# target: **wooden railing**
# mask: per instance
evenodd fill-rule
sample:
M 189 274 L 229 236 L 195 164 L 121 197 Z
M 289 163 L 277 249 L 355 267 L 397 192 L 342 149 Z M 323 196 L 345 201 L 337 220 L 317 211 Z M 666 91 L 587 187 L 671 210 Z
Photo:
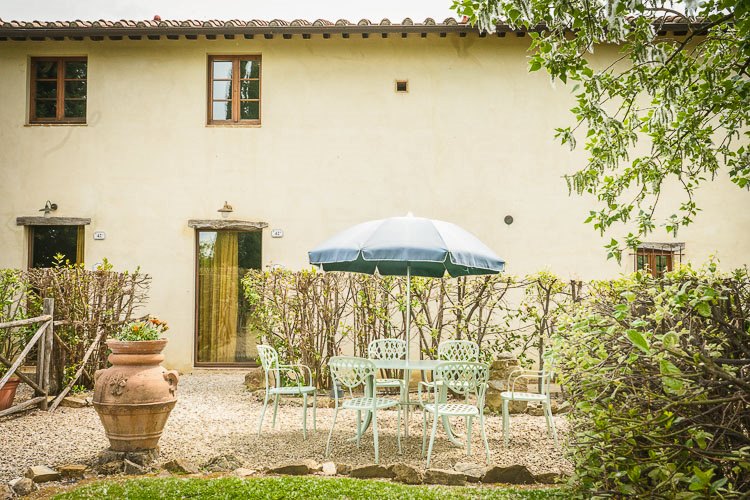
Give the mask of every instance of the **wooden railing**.
M 50 370 L 54 338 L 54 325 L 53 321 L 54 309 L 54 299 L 46 298 L 43 303 L 42 315 L 34 318 L 0 323 L 0 328 L 17 328 L 23 326 L 40 323 L 42 324 L 15 360 L 8 360 L 0 354 L 0 362 L 9 368 L 5 374 L 0 380 L 0 390 L 4 387 L 7 382 L 14 374 L 35 390 L 35 397 L 4 410 L 0 412 L 0 417 L 22 411 L 36 405 L 43 410 L 48 410 L 48 396 L 50 385 Z M 19 370 L 30 351 L 38 343 L 35 380 Z

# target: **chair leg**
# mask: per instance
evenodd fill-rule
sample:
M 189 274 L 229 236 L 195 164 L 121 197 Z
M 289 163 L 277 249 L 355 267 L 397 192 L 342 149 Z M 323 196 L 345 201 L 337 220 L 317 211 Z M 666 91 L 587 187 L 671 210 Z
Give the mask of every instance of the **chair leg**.
M 402 455 L 402 450 L 400 433 L 401 429 L 401 406 L 399 405 L 397 406 L 398 420 L 397 431 L 398 453 Z
M 258 436 L 262 435 L 261 434 L 262 427 L 264 416 L 268 403 L 269 396 L 268 391 L 266 391 L 264 399 L 264 403 L 259 422 L 258 429 Z
M 431 459 L 431 455 L 433 447 L 437 429 L 437 423 L 440 418 L 437 410 L 434 415 L 432 430 L 429 445 L 427 457 L 427 461 L 426 468 L 430 469 L 429 468 Z
M 316 414 L 317 406 L 317 391 L 313 392 L 313 431 L 317 433 L 317 418 Z
M 508 434 L 510 434 L 510 418 L 508 415 L 508 401 L 506 398 L 503 402 L 503 443 L 507 449 L 508 445 Z
M 554 443 L 555 446 L 558 446 L 558 442 L 554 418 L 551 411 L 551 407 L 548 403 L 546 406 L 546 412 L 548 415 L 547 419 L 548 425 L 551 430 Z
M 361 435 L 362 433 L 361 426 L 362 428 L 361 411 L 357 411 L 356 414 L 357 425 L 356 436 L 356 444 L 358 448 L 360 447 Z
M 472 430 L 473 420 L 470 416 L 466 418 L 466 425 L 467 429 L 466 434 L 466 440 L 467 456 L 471 456 L 471 444 Z
M 307 440 L 307 415 L 308 411 L 307 406 L 307 395 L 305 392 L 303 395 L 303 416 L 302 414 L 303 420 L 303 440 Z
M 333 432 L 336 422 L 338 411 L 338 405 L 335 409 L 333 421 L 330 429 L 328 438 L 326 446 L 326 452 L 325 456 L 328 457 L 330 454 L 330 443 Z
M 488 464 L 490 460 L 490 453 L 489 446 L 485 430 L 485 426 L 483 413 L 480 413 L 480 431 L 484 442 L 486 453 L 486 460 Z
M 276 394 L 274 400 L 274 411 L 273 415 L 272 428 L 275 429 L 276 427 L 276 421 L 278 406 L 279 396 L 280 395 Z
M 426 412 L 423 407 L 423 426 L 422 447 L 422 457 L 424 457 L 426 452 L 427 439 L 426 430 L 426 426 L 427 418 L 426 416 L 427 412 Z
M 378 439 L 377 416 L 377 411 L 373 409 L 372 414 L 372 425 L 374 440 L 375 460 L 375 464 L 378 465 L 379 463 L 379 444 Z

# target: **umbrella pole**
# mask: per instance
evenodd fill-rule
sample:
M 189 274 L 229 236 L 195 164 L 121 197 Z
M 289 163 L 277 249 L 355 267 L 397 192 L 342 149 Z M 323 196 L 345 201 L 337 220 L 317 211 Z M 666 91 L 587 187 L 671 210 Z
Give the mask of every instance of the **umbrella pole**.
M 407 265 L 407 297 L 406 316 L 407 314 L 406 323 L 406 331 L 405 333 L 407 345 L 406 346 L 406 356 L 407 362 L 410 358 L 410 321 L 411 317 L 410 310 L 410 289 L 411 285 L 410 280 L 410 267 L 411 266 Z

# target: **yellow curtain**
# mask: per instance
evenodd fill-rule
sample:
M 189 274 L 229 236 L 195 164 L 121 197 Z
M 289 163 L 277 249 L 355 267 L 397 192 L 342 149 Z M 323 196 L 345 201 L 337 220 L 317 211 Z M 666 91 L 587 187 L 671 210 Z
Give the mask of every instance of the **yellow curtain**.
M 238 259 L 238 236 L 236 232 L 218 231 L 211 255 L 200 257 L 199 266 L 199 362 L 234 362 L 236 357 L 239 278 Z
M 79 226 L 77 231 L 76 250 L 76 256 L 75 263 L 80 264 L 84 263 L 84 250 L 85 230 L 85 226 Z

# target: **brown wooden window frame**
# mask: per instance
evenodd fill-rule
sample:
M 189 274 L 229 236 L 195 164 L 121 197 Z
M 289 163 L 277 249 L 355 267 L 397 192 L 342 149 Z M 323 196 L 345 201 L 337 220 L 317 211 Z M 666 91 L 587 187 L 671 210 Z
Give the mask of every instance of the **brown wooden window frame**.
M 262 114 L 262 73 L 263 69 L 262 56 L 257 54 L 243 55 L 209 55 L 208 60 L 207 125 L 260 125 Z M 232 90 L 232 118 L 229 120 L 213 120 L 213 106 L 214 98 L 213 94 L 214 80 L 214 61 L 232 61 L 232 76 L 231 80 Z M 241 119 L 240 107 L 242 101 L 257 101 L 254 99 L 240 99 L 240 80 L 245 80 L 249 81 L 254 80 L 258 81 L 258 119 Z M 240 65 L 241 61 L 258 61 L 258 78 L 240 78 Z M 220 78 L 218 81 L 225 80 Z M 216 99 L 220 101 L 225 99 Z
M 82 100 L 87 103 L 88 93 L 88 59 L 85 55 L 75 57 L 32 57 L 30 61 L 30 90 L 29 123 L 36 124 L 49 124 L 62 123 L 85 124 L 88 107 L 86 105 L 86 112 L 83 117 L 65 117 L 65 83 L 68 81 L 83 81 L 86 85 L 86 94 L 84 98 L 76 98 L 76 100 Z M 36 117 L 37 85 L 38 80 L 36 68 L 38 62 L 57 62 L 57 74 L 55 79 L 56 85 L 56 117 Z M 86 78 L 82 79 L 69 79 L 65 78 L 65 62 L 82 62 L 86 63 Z M 43 81 L 52 81 L 52 79 L 40 79 Z
M 645 270 L 654 277 L 660 277 L 666 272 L 674 271 L 676 264 L 680 264 L 682 259 L 682 247 L 675 249 L 665 244 L 663 248 L 647 247 L 639 247 L 633 255 L 634 259 L 634 268 L 636 271 Z M 660 259 L 664 264 L 663 269 L 659 270 L 661 266 Z

